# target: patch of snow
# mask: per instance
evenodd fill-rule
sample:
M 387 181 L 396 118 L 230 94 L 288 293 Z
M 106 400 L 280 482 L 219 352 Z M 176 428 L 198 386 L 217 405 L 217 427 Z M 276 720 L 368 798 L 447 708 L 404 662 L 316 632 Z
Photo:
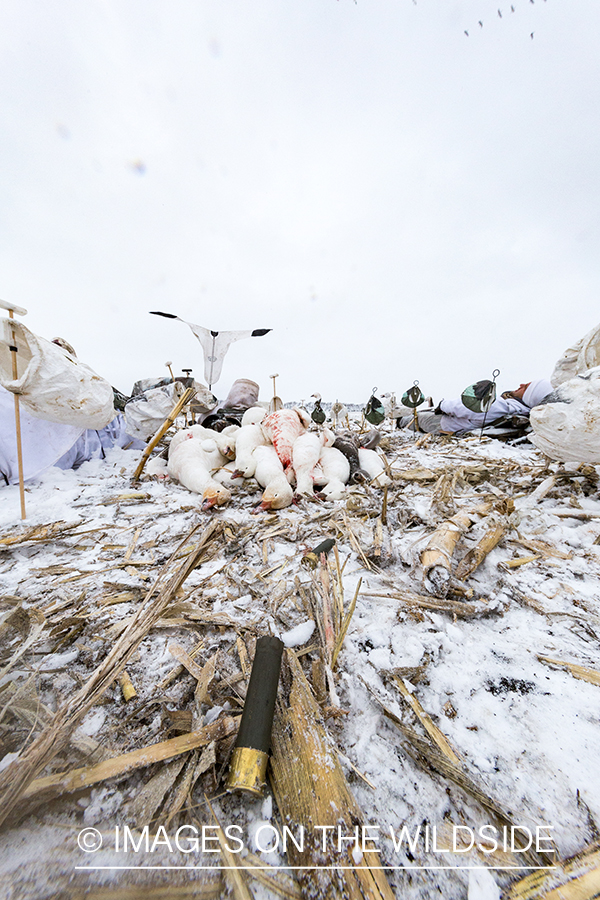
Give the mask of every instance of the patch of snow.
M 500 891 L 495 881 L 491 872 L 485 868 L 469 869 L 468 896 L 468 900 L 500 900 Z
M 287 632 L 283 633 L 280 637 L 286 647 L 290 648 L 303 645 L 308 642 L 315 630 L 315 623 L 313 619 L 308 619 Z

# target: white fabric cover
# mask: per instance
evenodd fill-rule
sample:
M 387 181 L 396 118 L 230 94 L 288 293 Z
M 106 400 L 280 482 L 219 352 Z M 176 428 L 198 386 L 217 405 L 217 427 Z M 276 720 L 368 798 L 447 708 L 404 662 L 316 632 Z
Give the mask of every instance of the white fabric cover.
M 561 402 L 550 403 L 535 407 L 531 412 L 530 421 L 533 428 L 532 442 L 544 453 L 553 459 L 567 462 L 600 464 L 600 365 L 582 374 L 578 375 L 562 384 L 556 389 L 556 394 Z
M 135 438 L 128 434 L 124 417 L 120 412 L 114 419 L 101 430 L 86 430 L 66 453 L 53 464 L 57 467 L 63 469 L 78 468 L 83 462 L 93 459 L 104 458 L 106 449 L 117 447 L 125 449 L 145 449 L 145 442 Z M 55 422 L 53 427 L 58 427 Z
M 23 403 L 19 403 L 24 475 L 24 481 L 31 480 L 47 468 L 55 464 L 78 440 L 86 429 L 80 427 L 42 420 L 31 415 Z M 16 440 L 14 396 L 0 386 L 0 474 L 11 484 L 17 484 L 19 479 Z
M 573 345 L 566 350 L 561 358 L 556 364 L 551 377 L 551 383 L 555 387 L 574 377 L 600 365 L 600 323 Z
M 171 412 L 184 390 L 180 382 L 172 382 L 170 383 L 147 391 L 141 396 L 129 400 L 125 406 L 124 414 L 128 433 L 135 437 L 147 440 L 156 432 Z
M 48 421 L 75 426 L 81 429 L 101 429 L 115 417 L 112 386 L 86 365 L 55 344 L 35 335 L 20 322 L 2 318 L 0 334 L 0 384 L 7 390 L 20 396 L 21 403 L 31 415 Z M 13 380 L 12 357 L 10 346 L 14 343 L 17 347 L 18 378 Z

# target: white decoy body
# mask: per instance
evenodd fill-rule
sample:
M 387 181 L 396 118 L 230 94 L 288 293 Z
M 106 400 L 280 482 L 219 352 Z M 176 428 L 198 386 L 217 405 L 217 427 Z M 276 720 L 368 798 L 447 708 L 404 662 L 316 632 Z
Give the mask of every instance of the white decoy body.
M 190 425 L 189 430 L 195 439 L 203 439 L 214 438 L 217 433 L 207 428 L 203 425 L 199 424 Z
M 255 406 L 256 407 L 251 407 L 244 412 L 241 423 L 242 427 L 251 424 L 260 424 L 266 416 L 268 412 L 266 408 Z
M 348 428 L 350 427 L 348 410 L 346 406 L 341 403 L 337 400 L 332 404 L 331 411 L 334 428 L 337 427 L 341 422 Z
M 201 440 L 200 443 L 202 450 L 205 455 L 210 471 L 217 470 L 226 464 L 227 460 L 220 452 L 217 441 L 211 436 L 210 438 Z
M 216 505 L 223 505 L 231 499 L 231 492 L 223 485 L 214 480 L 210 471 L 221 467 L 226 462 L 219 452 L 215 440 L 201 440 L 192 438 L 182 439 L 172 450 L 172 441 L 169 455 L 168 470 L 170 476 L 176 479 L 190 491 L 201 494 L 203 499 L 202 510 L 209 509 Z
M 292 450 L 295 440 L 306 431 L 311 422 L 310 416 L 303 410 L 295 409 L 282 409 L 270 414 L 262 421 L 261 426 L 266 437 L 274 446 L 285 470 L 292 465 Z
M 255 470 L 254 477 L 261 487 L 265 488 L 276 478 L 284 474 L 283 464 L 281 462 L 274 447 L 270 444 L 255 448 L 253 455 L 255 463 Z
M 169 444 L 168 457 L 170 458 L 180 444 L 184 441 L 193 439 L 194 435 L 189 427 L 188 429 L 182 429 L 176 432 L 171 439 Z
M 292 463 L 296 479 L 296 492 L 301 495 L 313 496 L 314 470 L 323 448 L 324 435 L 313 432 L 306 432 L 298 437 L 295 441 L 292 448 Z
M 223 431 L 217 432 L 202 425 L 196 424 L 189 429 L 195 438 L 206 439 L 211 439 L 215 441 L 221 454 L 228 459 L 233 460 L 236 454 L 236 437 L 240 427 L 236 425 L 227 426 Z
M 259 446 L 267 445 L 269 441 L 260 424 L 249 424 L 241 427 L 237 433 L 236 440 L 236 448 L 235 463 L 236 471 L 245 478 L 253 477 L 255 470 L 256 462 L 253 456 L 253 451 Z
M 158 481 L 165 481 L 169 480 L 169 475 L 167 467 L 167 462 L 164 458 L 157 456 L 149 460 L 145 467 L 144 471 L 146 475 Z
M 358 452 L 361 469 L 365 471 L 369 475 L 371 484 L 378 487 L 383 487 L 391 483 L 391 480 L 385 472 L 385 468 L 380 456 L 375 450 L 359 448 Z
M 350 476 L 350 465 L 348 460 L 341 451 L 329 446 L 324 446 L 321 451 L 318 464 L 315 469 L 314 483 L 323 488 L 319 492 L 327 499 L 334 500 L 342 499 L 346 491 L 346 485 Z
M 280 460 L 275 449 L 272 445 L 256 447 L 254 454 L 256 463 L 255 478 L 264 489 L 260 506 L 256 508 L 256 513 L 263 510 L 284 508 L 292 504 L 293 492 Z

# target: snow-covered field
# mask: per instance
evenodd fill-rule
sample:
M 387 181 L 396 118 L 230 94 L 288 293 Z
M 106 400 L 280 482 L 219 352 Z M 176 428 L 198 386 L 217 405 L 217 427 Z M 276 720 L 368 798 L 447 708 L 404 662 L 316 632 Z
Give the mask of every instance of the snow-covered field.
M 141 453 L 116 449 L 74 471 L 49 470 L 26 490 L 27 522 L 20 521 L 18 486 L 1 488 L 0 539 L 10 538 L 34 526 L 60 522 L 73 527 L 51 537 L 0 545 L 0 673 L 10 664 L 0 681 L 0 769 L 8 766 L 104 659 L 180 541 L 182 557 L 213 518 L 224 522 L 223 537 L 193 572 L 126 666 L 138 696 L 126 703 L 116 681 L 85 716 L 71 742 L 41 774 L 65 771 L 174 737 L 172 711 L 188 716 L 185 731 L 207 725 L 236 708 L 236 687 L 243 689 L 243 647 L 251 659 L 256 636 L 278 634 L 296 652 L 326 715 L 326 726 L 370 834 L 376 837 L 394 897 L 493 900 L 533 863 L 519 852 L 486 853 L 469 847 L 471 831 L 486 850 L 498 818 L 426 756 L 409 737 L 415 733 L 439 754 L 405 695 L 416 699 L 459 759 L 457 766 L 517 827 L 552 838 L 558 859 L 573 855 L 597 839 L 600 814 L 600 687 L 538 657 L 600 670 L 600 505 L 597 467 L 578 468 L 550 462 L 530 444 L 512 447 L 496 441 L 421 436 L 385 430 L 381 446 L 393 475 L 385 509 L 383 490 L 356 485 L 339 501 L 304 500 L 281 512 L 251 515 L 261 493 L 250 480 L 223 509 L 201 512 L 199 498 L 175 483 L 144 480 L 133 491 L 130 478 Z M 165 840 L 149 852 L 115 852 L 115 827 L 145 825 L 138 798 L 148 780 L 162 770 L 167 778 L 146 821 L 165 824 L 182 779 L 189 778 L 185 803 L 164 828 L 169 836 L 184 824 L 214 825 L 205 794 L 222 824 L 240 826 L 244 846 L 239 859 L 285 867 L 284 852 L 261 850 L 269 824 L 280 826 L 280 814 L 268 788 L 263 800 L 222 792 L 231 740 L 218 741 L 215 760 L 194 782 L 188 756 L 135 771 L 58 798 L 5 825 L 0 846 L 0 893 L 7 898 L 159 896 L 149 886 L 168 885 L 182 897 L 192 885 L 198 896 L 219 896 L 217 871 L 164 867 L 219 866 L 219 855 L 183 853 Z M 485 497 L 496 502 L 496 518 L 510 526 L 500 543 L 456 592 L 441 601 L 425 590 L 419 556 L 437 525 L 460 510 L 474 510 Z M 320 692 L 313 679 L 321 645 L 305 597 L 318 597 L 321 572 L 301 564 L 302 554 L 327 537 L 335 537 L 338 557 L 328 556 L 330 581 L 341 575 L 345 611 L 359 586 L 357 604 L 330 683 Z M 164 684 L 177 662 L 168 646 L 178 643 L 203 667 L 216 653 L 216 675 L 199 711 L 194 704 L 195 679 L 186 672 Z M 455 563 L 481 538 L 492 520 L 476 517 L 453 554 Z M 274 891 L 253 878 L 247 880 L 254 897 L 300 896 L 282 876 Z M 104 844 L 96 853 L 81 850 L 76 839 L 83 828 L 98 829 Z M 394 847 L 404 825 L 414 843 Z M 16 660 L 15 653 L 39 628 L 37 637 Z M 187 543 L 183 540 L 197 522 L 202 528 Z M 456 836 L 456 853 L 444 851 Z M 544 482 L 548 492 L 530 496 Z M 383 712 L 396 715 L 404 730 Z M 143 893 L 124 893 L 138 884 Z M 160 870 L 123 869 L 126 865 Z

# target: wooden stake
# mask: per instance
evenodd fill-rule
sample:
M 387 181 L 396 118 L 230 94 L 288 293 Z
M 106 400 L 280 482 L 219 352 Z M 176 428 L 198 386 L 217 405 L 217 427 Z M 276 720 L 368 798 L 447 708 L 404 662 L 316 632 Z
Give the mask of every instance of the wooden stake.
M 24 481 L 20 413 L 20 406 L 18 394 L 14 393 L 15 424 L 16 436 L 17 458 L 18 464 L 21 519 L 25 520 L 26 516 L 24 488 Z M 11 325 L 12 341 L 11 351 L 12 369 L 12 377 L 15 382 L 18 378 L 16 336 L 15 329 Z M 8 315 L 10 320 L 14 320 L 14 311 L 21 315 L 25 315 L 28 311 L 19 307 L 6 304 L 0 301 L 0 305 L 8 310 Z
M 281 399 L 276 394 L 276 378 L 279 377 L 277 372 L 276 374 L 270 376 L 273 381 L 273 398 L 269 406 L 269 412 L 274 412 L 279 410 L 283 408 L 283 403 Z

